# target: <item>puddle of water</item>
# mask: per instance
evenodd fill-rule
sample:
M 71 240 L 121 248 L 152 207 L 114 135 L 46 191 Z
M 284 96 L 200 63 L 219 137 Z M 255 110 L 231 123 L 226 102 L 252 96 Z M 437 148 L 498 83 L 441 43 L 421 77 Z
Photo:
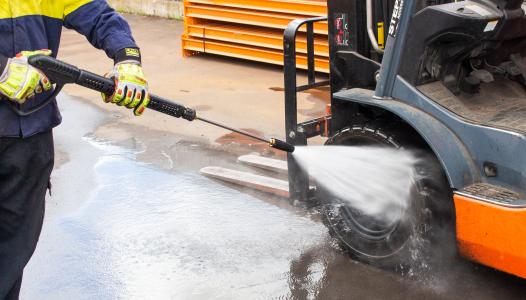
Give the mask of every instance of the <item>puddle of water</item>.
M 297 213 L 288 204 L 250 195 L 202 177 L 196 171 L 202 163 L 224 163 L 229 158 L 191 143 L 182 143 L 165 133 L 123 125 L 132 135 L 117 134 L 123 138 L 114 146 L 106 140 L 97 138 L 96 127 L 105 121 L 104 114 L 90 106 L 62 95 L 60 101 L 65 123 L 55 131 L 56 143 L 67 160 L 53 172 L 54 188 L 53 197 L 48 199 L 45 224 L 36 253 L 26 269 L 21 299 L 250 299 L 255 297 L 289 299 L 429 299 L 474 297 L 478 299 L 520 299 L 525 294 L 522 281 L 492 273 L 479 276 L 462 266 L 445 276 L 441 296 L 428 289 L 430 284 L 406 282 L 396 275 L 353 262 L 343 253 L 334 249 L 334 240 L 329 239 L 325 228 L 310 215 Z M 159 170 L 170 164 L 166 171 Z M 160 161 L 152 159 L 157 155 Z
M 330 103 L 330 89 L 321 87 L 314 89 L 310 89 L 301 93 L 308 95 L 305 99 L 309 102 L 312 103 L 312 107 L 308 108 L 309 109 L 303 108 L 299 108 L 298 113 L 311 118 L 316 118 L 321 117 L 327 115 L 326 110 L 326 105 Z
M 184 297 L 188 299 L 221 298 L 246 298 L 256 294 L 281 295 L 288 289 L 287 275 L 290 258 L 300 255 L 302 250 L 318 243 L 326 237 L 325 230 L 321 225 L 248 195 L 221 185 L 192 172 L 173 174 L 163 172 L 135 160 L 136 153 L 89 139 L 90 144 L 103 153 L 96 162 L 94 169 L 96 188 L 88 195 L 74 195 L 88 198 L 77 209 L 46 224 L 46 232 L 38 248 L 46 252 L 33 263 L 32 272 L 46 275 L 32 281 L 32 288 L 26 291 L 25 298 L 32 299 L 163 299 Z
M 330 87 L 320 87 L 311 89 L 304 91 L 298 94 L 308 95 L 303 98 L 313 104 L 313 107 L 307 108 L 298 107 L 298 113 L 308 117 L 314 118 L 319 117 L 326 115 L 325 110 L 325 106 L 330 103 Z M 270 87 L 269 89 L 273 91 L 280 92 L 286 91 L 283 87 Z

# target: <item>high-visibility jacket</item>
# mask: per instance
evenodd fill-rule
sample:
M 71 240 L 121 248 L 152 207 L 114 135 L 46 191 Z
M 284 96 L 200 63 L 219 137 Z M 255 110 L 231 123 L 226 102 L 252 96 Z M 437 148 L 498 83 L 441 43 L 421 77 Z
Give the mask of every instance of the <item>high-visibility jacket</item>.
M 93 46 L 99 49 L 103 49 L 110 58 L 114 58 L 118 52 L 125 48 L 133 48 L 137 47 L 127 23 L 119 14 L 109 7 L 105 0 L 0 0 L 0 54 L 6 57 L 14 57 L 17 53 L 27 50 L 51 49 L 56 58 L 60 41 L 62 27 L 73 29 L 84 35 Z M 37 133 L 46 131 L 60 124 L 61 116 L 55 101 L 37 112 L 28 116 L 22 117 L 18 116 L 9 106 L 8 100 L 2 99 L 0 103 L 0 136 L 21 137 L 27 137 Z M 22 105 L 18 105 L 20 110 L 27 111 L 43 102 L 50 92 L 39 95 Z

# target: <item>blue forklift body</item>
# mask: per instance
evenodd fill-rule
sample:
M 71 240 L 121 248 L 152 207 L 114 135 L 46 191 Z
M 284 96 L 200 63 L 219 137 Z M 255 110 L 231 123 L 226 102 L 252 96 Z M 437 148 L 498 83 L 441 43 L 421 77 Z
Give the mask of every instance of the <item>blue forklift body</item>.
M 373 0 L 358 1 L 330 0 L 328 14 L 331 70 L 331 115 L 302 123 L 297 122 L 297 93 L 327 83 L 316 81 L 313 52 L 309 51 L 308 85 L 298 87 L 296 80 L 295 39 L 300 27 L 307 24 L 307 39 L 312 43 L 312 24 L 326 19 L 322 18 L 295 21 L 285 30 L 284 43 L 285 110 L 287 142 L 296 145 L 306 145 L 309 138 L 325 134 L 332 135 L 355 122 L 363 122 L 356 108 L 371 108 L 374 116 L 403 122 L 413 129 L 406 132 L 422 139 L 439 161 L 447 178 L 453 197 L 445 200 L 454 202 L 456 234 L 459 253 L 473 261 L 526 278 L 526 243 L 523 238 L 526 232 L 526 6 L 522 0 L 425 1 L 421 0 L 379 0 L 380 12 L 372 10 Z M 511 97 L 499 96 L 510 92 L 496 79 L 503 78 L 519 86 L 516 102 L 499 107 L 491 97 L 486 97 L 483 108 L 495 112 L 490 119 L 472 117 L 460 108 L 470 105 L 484 85 L 494 81 L 496 96 L 506 103 Z M 295 200 L 311 202 L 314 191 L 310 190 L 309 178 L 288 154 L 290 196 Z M 391 15 L 385 50 L 379 48 L 380 43 L 371 29 L 373 17 L 383 14 Z M 504 72 L 486 61 L 487 57 L 501 63 L 515 64 L 522 72 Z M 425 89 L 435 83 L 457 103 L 444 103 L 444 98 Z M 428 6 L 422 9 L 422 2 L 434 2 Z M 446 52 L 451 49 L 458 50 L 458 55 Z M 437 16 L 436 24 L 430 16 Z M 475 68 L 473 62 L 481 64 Z

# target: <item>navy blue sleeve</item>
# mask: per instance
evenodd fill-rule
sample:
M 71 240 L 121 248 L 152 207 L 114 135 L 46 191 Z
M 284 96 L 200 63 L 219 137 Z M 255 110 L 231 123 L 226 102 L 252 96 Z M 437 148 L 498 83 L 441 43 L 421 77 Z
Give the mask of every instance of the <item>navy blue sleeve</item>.
M 64 25 L 66 28 L 73 29 L 84 35 L 93 46 L 99 49 L 103 49 L 109 57 L 114 59 L 118 51 L 127 48 L 138 48 L 132 36 L 131 30 L 127 22 L 123 17 L 107 4 L 106 0 L 94 0 L 81 6 L 64 17 Z

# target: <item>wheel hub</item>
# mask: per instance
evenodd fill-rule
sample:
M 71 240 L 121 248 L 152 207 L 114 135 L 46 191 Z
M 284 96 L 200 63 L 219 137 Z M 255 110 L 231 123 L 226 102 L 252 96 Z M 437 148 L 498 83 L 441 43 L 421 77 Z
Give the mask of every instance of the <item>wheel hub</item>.
M 386 220 L 380 216 L 374 216 L 368 215 L 356 209 L 349 206 L 342 206 L 342 216 L 344 217 L 343 221 L 351 223 L 353 224 L 347 224 L 355 228 L 356 233 L 360 234 L 365 237 L 369 239 L 383 239 L 390 235 L 397 227 L 400 221 L 401 213 L 397 214 L 400 216 L 391 220 Z

